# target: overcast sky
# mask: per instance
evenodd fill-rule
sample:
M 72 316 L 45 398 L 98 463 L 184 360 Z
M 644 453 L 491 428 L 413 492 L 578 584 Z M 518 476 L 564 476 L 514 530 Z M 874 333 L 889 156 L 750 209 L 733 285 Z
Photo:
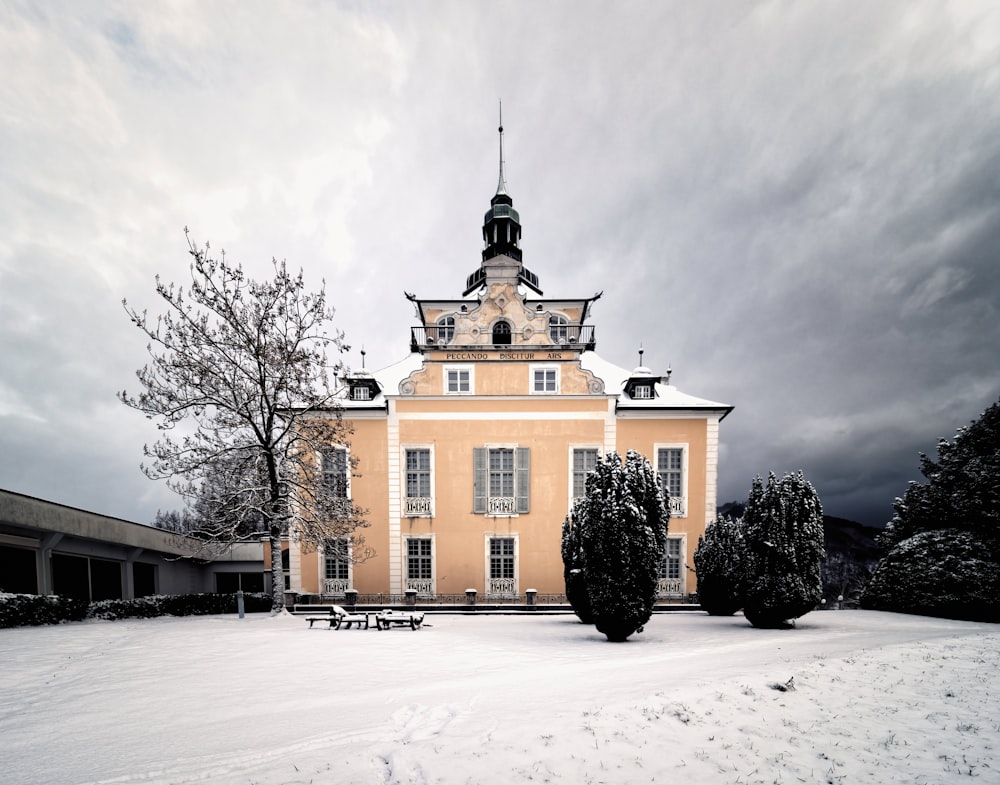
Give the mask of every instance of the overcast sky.
M 186 283 L 189 261 L 183 228 L 259 276 L 283 257 L 317 288 L 323 279 L 350 344 L 349 365 L 380 368 L 405 357 L 414 316 L 403 290 L 428 298 L 457 298 L 480 261 L 482 217 L 497 182 L 497 107 L 503 101 L 507 183 L 522 220 L 524 259 L 548 297 L 604 295 L 592 309 L 599 355 L 628 369 L 643 362 L 672 376 L 681 391 L 736 406 L 721 428 L 720 502 L 745 497 L 754 474 L 802 469 L 817 488 L 827 513 L 881 526 L 918 468 L 918 455 L 975 418 L 1000 395 L 1000 9 L 996 1 L 950 3 L 473 2 L 4 2 L 0 14 L 0 487 L 141 522 L 178 499 L 138 470 L 143 443 L 157 439 L 155 426 L 114 398 L 146 361 L 145 342 L 122 311 L 121 300 L 155 309 L 154 276 Z

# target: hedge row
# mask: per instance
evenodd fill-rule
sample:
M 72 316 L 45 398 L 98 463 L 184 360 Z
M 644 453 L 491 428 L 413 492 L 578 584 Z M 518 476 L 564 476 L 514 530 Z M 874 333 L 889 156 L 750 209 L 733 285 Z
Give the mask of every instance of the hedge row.
M 79 621 L 87 618 L 88 606 L 87 601 L 57 596 L 46 596 L 0 593 L 0 628 L 54 624 L 64 621 Z
M 181 616 L 236 613 L 238 609 L 236 594 L 157 595 L 130 600 L 106 600 L 89 603 L 85 601 L 57 596 L 46 596 L 1 593 L 0 598 L 0 628 L 52 624 L 68 621 L 80 621 L 87 618 L 110 620 L 129 618 L 151 618 L 159 616 Z M 244 593 L 244 608 L 247 613 L 270 611 L 272 606 L 271 595 L 262 593 Z

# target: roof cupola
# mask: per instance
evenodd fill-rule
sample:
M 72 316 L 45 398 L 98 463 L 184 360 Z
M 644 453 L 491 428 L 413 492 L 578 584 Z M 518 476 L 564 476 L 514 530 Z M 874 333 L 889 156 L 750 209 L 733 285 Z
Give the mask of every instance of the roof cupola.
M 483 236 L 485 245 L 482 255 L 483 262 L 500 254 L 520 262 L 522 258 L 520 249 L 521 227 L 517 210 L 513 206 L 513 201 L 507 190 L 504 169 L 503 144 L 503 124 L 498 127 L 500 142 L 499 179 L 496 193 L 491 201 L 491 206 L 484 216 Z
M 521 231 L 520 217 L 507 190 L 504 155 L 502 113 L 499 128 L 499 174 L 497 190 L 491 201 L 490 209 L 485 213 L 483 231 L 484 248 L 481 267 L 467 278 L 464 296 L 494 281 L 507 280 L 513 283 L 523 283 L 538 294 L 542 293 L 538 286 L 537 276 L 522 266 L 522 252 L 520 247 Z

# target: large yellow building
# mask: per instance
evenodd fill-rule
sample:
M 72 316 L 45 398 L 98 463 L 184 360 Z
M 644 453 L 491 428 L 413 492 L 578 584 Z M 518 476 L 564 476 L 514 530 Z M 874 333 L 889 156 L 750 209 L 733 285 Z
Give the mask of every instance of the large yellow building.
M 349 589 L 365 595 L 463 596 L 473 588 L 481 599 L 523 597 L 529 589 L 546 596 L 564 593 L 560 527 L 575 497 L 583 494 L 584 478 L 600 454 L 636 449 L 649 458 L 670 495 L 669 541 L 660 588 L 662 596 L 684 596 L 696 590 L 690 566 L 696 541 L 715 514 L 719 423 L 733 407 L 684 394 L 645 366 L 629 371 L 604 361 L 595 352 L 595 328 L 587 322 L 597 298 L 545 299 L 536 276 L 522 265 L 520 220 L 504 182 L 501 128 L 501 163 L 498 189 L 484 218 L 482 263 L 467 279 L 460 299 L 424 299 L 408 294 L 419 323 L 411 329 L 411 354 L 401 362 L 374 373 L 361 370 L 345 380 L 344 418 L 354 426 L 349 445 L 333 445 L 323 457 L 326 478 L 368 511 L 365 538 L 375 555 L 357 564 L 334 549 L 306 550 L 291 542 L 289 557 L 289 590 L 340 598 Z

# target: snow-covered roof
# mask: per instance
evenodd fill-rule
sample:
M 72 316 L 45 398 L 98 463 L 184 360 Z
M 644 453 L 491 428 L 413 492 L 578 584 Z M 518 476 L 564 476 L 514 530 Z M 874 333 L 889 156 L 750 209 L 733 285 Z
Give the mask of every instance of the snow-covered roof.
M 411 353 L 399 361 L 375 372 L 375 377 L 382 388 L 383 392 L 390 395 L 398 394 L 400 383 L 422 367 L 424 357 L 419 353 Z
M 580 356 L 580 366 L 604 382 L 605 394 L 618 396 L 617 407 L 621 409 L 654 409 L 720 410 L 723 418 L 733 409 L 731 405 L 697 397 L 682 392 L 672 385 L 662 383 L 653 371 L 643 366 L 630 371 L 605 360 L 593 352 L 583 352 Z M 372 373 L 365 372 L 375 379 L 381 389 L 381 394 L 372 400 L 364 401 L 342 400 L 345 408 L 369 408 L 382 402 L 381 395 L 398 395 L 401 383 L 413 373 L 421 369 L 425 358 L 419 353 L 412 353 L 395 363 Z M 654 382 L 655 396 L 646 399 L 632 398 L 625 392 L 626 383 L 631 379 L 648 379 Z M 358 372 L 351 375 L 357 378 Z
M 604 381 L 606 393 L 618 395 L 618 409 L 679 409 L 724 410 L 723 418 L 733 409 L 731 405 L 697 397 L 681 392 L 675 386 L 658 382 L 654 384 L 656 396 L 647 399 L 630 398 L 625 392 L 625 386 L 629 379 L 642 378 L 657 379 L 656 375 L 648 368 L 641 366 L 631 372 L 602 358 L 594 352 L 583 352 L 580 359 L 581 367 Z

